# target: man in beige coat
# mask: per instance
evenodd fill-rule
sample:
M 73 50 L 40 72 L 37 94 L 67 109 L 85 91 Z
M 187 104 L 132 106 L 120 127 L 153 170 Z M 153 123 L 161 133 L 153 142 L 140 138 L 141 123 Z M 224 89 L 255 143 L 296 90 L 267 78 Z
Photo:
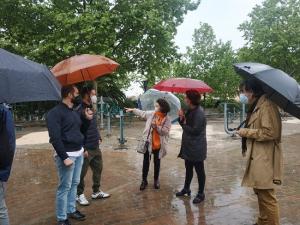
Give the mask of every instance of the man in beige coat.
M 275 188 L 282 183 L 282 160 L 281 135 L 282 125 L 278 107 L 266 97 L 260 84 L 256 81 L 251 79 L 252 80 L 246 80 L 242 85 L 242 92 L 240 96 L 241 101 L 249 104 L 249 110 L 246 121 L 245 128 L 241 128 L 237 132 L 243 139 L 245 143 L 243 146 L 243 153 L 247 153 L 248 158 L 247 165 L 242 184 L 242 186 L 251 187 L 253 188 L 258 197 L 259 209 L 259 216 L 256 225 L 279 225 L 279 211 L 278 202 L 275 193 Z

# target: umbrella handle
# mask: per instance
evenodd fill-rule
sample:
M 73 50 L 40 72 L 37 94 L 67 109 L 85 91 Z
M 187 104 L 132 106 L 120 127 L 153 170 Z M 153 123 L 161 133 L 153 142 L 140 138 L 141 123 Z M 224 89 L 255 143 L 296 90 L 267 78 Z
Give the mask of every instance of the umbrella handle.
M 170 122 L 173 124 L 174 124 L 179 121 L 179 117 L 176 118 Z

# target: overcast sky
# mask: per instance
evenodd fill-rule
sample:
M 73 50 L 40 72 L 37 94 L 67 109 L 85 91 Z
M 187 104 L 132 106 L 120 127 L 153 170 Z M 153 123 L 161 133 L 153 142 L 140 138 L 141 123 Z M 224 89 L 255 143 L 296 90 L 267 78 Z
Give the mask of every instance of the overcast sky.
M 185 17 L 183 24 L 178 27 L 178 31 L 175 40 L 176 44 L 180 47 L 180 52 L 185 52 L 187 46 L 192 46 L 192 36 L 194 32 L 194 29 L 198 28 L 200 22 L 205 22 L 212 26 L 217 38 L 226 41 L 231 41 L 234 49 L 237 49 L 243 46 L 244 42 L 242 35 L 237 28 L 243 22 L 247 19 L 249 14 L 254 6 L 263 2 L 263 0 L 202 0 L 197 10 L 188 13 Z M 132 83 L 131 87 L 125 92 L 127 96 L 135 96 L 140 94 L 143 92 L 138 83 Z
M 237 49 L 243 46 L 244 42 L 242 35 L 237 28 L 243 22 L 248 19 L 248 15 L 251 11 L 254 6 L 263 2 L 263 0 L 202 0 L 197 10 L 188 13 L 185 17 L 183 24 L 178 27 L 178 31 L 175 40 L 176 44 L 180 47 L 180 52 L 185 52 L 187 46 L 192 46 L 192 36 L 194 32 L 194 29 L 199 27 L 199 22 L 205 22 L 212 26 L 216 35 L 218 39 L 225 41 L 231 41 L 234 48 Z

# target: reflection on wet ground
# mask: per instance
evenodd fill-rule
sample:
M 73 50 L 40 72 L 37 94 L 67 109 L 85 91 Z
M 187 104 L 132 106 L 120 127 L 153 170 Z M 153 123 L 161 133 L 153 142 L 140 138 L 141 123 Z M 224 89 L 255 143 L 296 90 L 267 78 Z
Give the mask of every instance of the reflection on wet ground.
M 119 151 L 112 150 L 117 146 L 118 129 L 113 129 L 113 136 L 104 139 L 103 146 L 104 167 L 102 183 L 103 190 L 112 194 L 111 199 L 91 201 L 90 207 L 78 207 L 81 211 L 87 214 L 87 220 L 83 222 L 74 222 L 74 224 L 91 225 L 135 225 L 139 224 L 152 225 L 182 225 L 186 224 L 221 225 L 249 225 L 254 223 L 257 215 L 257 208 L 256 197 L 250 189 L 240 187 L 245 161 L 241 156 L 239 139 L 232 139 L 223 133 L 223 123 L 209 121 L 208 132 L 209 153 L 206 163 L 207 182 L 206 189 L 206 201 L 198 206 L 192 204 L 192 198 L 176 198 L 174 194 L 177 190 L 181 189 L 184 181 L 184 164 L 182 160 L 177 159 L 180 143 L 181 130 L 179 126 L 173 126 L 171 136 L 169 154 L 162 160 L 161 177 L 161 190 L 154 190 L 152 186 L 153 176 L 152 167 L 149 176 L 149 188 L 141 193 L 138 188 L 140 183 L 142 162 L 142 155 L 135 152 L 134 147 L 143 127 L 143 122 L 137 122 L 126 127 L 125 135 L 128 141 L 129 150 Z M 55 224 L 54 204 L 57 181 L 57 175 L 53 161 L 53 151 L 48 143 L 47 132 L 42 128 L 37 128 L 38 133 L 30 133 L 26 130 L 18 135 L 18 149 L 14 163 L 12 175 L 8 186 L 7 201 L 12 225 L 46 225 Z M 300 160 L 299 148 L 300 142 L 300 124 L 296 122 L 289 122 L 284 125 L 284 133 L 289 136 L 284 137 L 285 163 L 285 183 L 278 193 L 281 210 L 282 225 L 300 225 Z M 86 194 L 90 199 L 91 189 L 91 175 L 89 171 L 86 181 Z M 197 188 L 196 180 L 193 179 L 192 196 L 196 194 Z

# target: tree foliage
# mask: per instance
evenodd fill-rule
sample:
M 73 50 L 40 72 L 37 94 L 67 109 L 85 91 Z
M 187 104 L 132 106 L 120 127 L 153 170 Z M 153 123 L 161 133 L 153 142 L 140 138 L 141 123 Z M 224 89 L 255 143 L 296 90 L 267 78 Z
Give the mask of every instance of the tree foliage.
M 183 0 L 168 0 L 164 1 L 156 0 L 78 0 L 71 1 L 66 0 L 2 0 L 0 10 L 0 47 L 4 48 L 51 67 L 61 60 L 76 54 L 88 53 L 105 55 L 116 60 L 121 66 L 116 76 L 123 86 L 128 82 L 126 74 L 130 72 L 137 72 L 144 75 L 148 79 L 152 80 L 159 75 L 161 70 L 177 56 L 176 49 L 173 39 L 176 33 L 176 27 L 183 22 L 183 16 L 190 10 L 195 10 L 201 1 Z
M 193 37 L 193 46 L 188 48 L 187 54 L 185 54 L 180 62 L 174 64 L 172 71 L 175 76 L 182 77 L 187 77 L 202 80 L 212 87 L 214 91 L 211 96 L 215 97 L 219 97 L 223 100 L 231 98 L 235 96 L 239 80 L 239 77 L 235 73 L 233 69 L 233 64 L 235 61 L 235 55 L 230 42 L 223 43 L 223 42 L 217 39 L 211 26 L 206 23 L 200 23 L 199 28 L 195 30 Z
M 239 59 L 242 61 L 255 61 L 267 64 L 277 68 L 279 68 L 293 76 L 300 82 L 300 9 L 300 0 L 265 0 L 261 6 L 256 6 L 249 15 L 250 19 L 239 26 L 239 29 L 244 33 L 244 37 L 247 42 L 246 46 L 239 51 Z
M 87 53 L 105 55 L 120 63 L 119 71 L 109 78 L 99 79 L 98 85 L 103 94 L 117 95 L 121 102 L 125 99 L 120 90 L 125 87 L 133 80 L 149 80 L 149 86 L 162 79 L 170 77 L 188 77 L 202 80 L 210 85 L 214 90 L 211 96 L 220 98 L 224 100 L 235 96 L 239 80 L 239 76 L 235 74 L 232 64 L 238 61 L 254 61 L 264 63 L 283 70 L 290 74 L 300 81 L 300 0 L 265 0 L 260 6 L 256 6 L 249 15 L 250 19 L 240 25 L 239 29 L 243 32 L 247 44 L 235 54 L 230 42 L 223 42 L 217 39 L 211 26 L 202 22 L 193 34 L 193 45 L 187 49 L 187 53 L 182 55 L 178 53 L 174 41 L 177 27 L 183 22 L 184 15 L 189 11 L 194 10 L 199 6 L 200 0 L 69 0 L 1 0 L 0 13 L 0 47 L 45 64 L 51 67 L 60 61 L 73 55 Z

